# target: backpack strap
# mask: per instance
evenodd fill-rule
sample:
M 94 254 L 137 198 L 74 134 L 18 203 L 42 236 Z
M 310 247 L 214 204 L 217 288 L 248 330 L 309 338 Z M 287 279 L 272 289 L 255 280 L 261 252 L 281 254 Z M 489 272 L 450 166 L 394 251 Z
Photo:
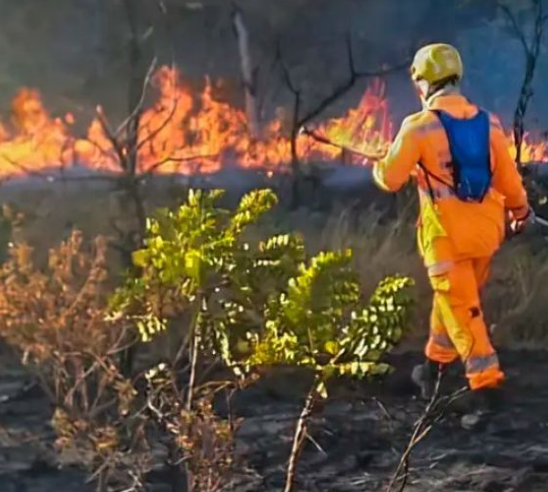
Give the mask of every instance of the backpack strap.
M 422 162 L 423 161 L 419 161 L 418 164 L 419 168 L 423 171 L 425 178 L 428 190 L 428 192 L 433 203 L 435 203 L 436 200 L 433 188 L 431 182 L 430 178 L 431 174 L 430 172 Z
M 436 199 L 435 193 L 432 184 L 432 179 L 445 186 L 454 192 L 455 191 L 454 185 L 447 183 L 444 179 L 427 169 L 423 162 L 419 160 L 418 164 L 419 168 L 423 171 L 428 189 L 429 194 L 433 203 L 435 203 Z M 445 131 L 444 127 L 439 116 L 439 110 L 428 109 L 427 111 L 433 112 L 437 118 L 441 126 Z
M 431 183 L 430 178 L 445 186 L 449 189 L 456 194 L 455 182 L 452 184 L 447 182 L 442 178 L 436 174 L 430 171 L 424 166 L 422 162 L 419 162 L 418 165 L 424 172 L 429 190 L 430 195 L 433 196 L 434 195 L 433 190 Z M 434 114 L 439 122 L 447 137 L 451 159 L 450 163 L 453 169 L 455 166 L 451 152 L 451 149 L 449 141 L 449 136 L 442 121 L 440 114 L 444 111 L 436 109 L 428 109 L 428 111 Z

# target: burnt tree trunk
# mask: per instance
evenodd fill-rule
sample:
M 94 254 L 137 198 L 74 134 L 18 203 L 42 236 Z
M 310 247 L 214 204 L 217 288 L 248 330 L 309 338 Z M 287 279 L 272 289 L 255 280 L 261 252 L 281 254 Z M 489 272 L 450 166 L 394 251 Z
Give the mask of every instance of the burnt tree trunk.
M 141 103 L 147 71 L 144 61 L 144 55 L 139 35 L 136 9 L 134 0 L 124 0 L 124 4 L 130 35 L 128 50 L 128 56 L 130 71 L 130 78 L 128 88 L 128 114 L 132 115 L 127 123 L 126 148 L 125 169 L 124 186 L 133 205 L 138 228 L 137 234 L 138 240 L 141 240 L 145 230 L 146 216 L 142 197 L 140 193 L 138 180 L 136 179 L 138 171 L 139 131 L 141 120 Z
M 125 139 L 120 156 L 123 173 L 120 184 L 121 189 L 127 195 L 128 207 L 132 207 L 132 213 L 135 224 L 135 229 L 131 228 L 131 233 L 122 240 L 126 243 L 121 246 L 124 251 L 133 251 L 141 246 L 146 231 L 146 212 L 138 178 L 139 166 L 139 134 L 141 122 L 143 93 L 147 82 L 147 71 L 141 38 L 138 26 L 138 11 L 139 3 L 134 0 L 123 0 L 124 7 L 130 35 L 128 45 L 129 79 L 127 99 L 129 117 L 125 127 Z M 122 355 L 122 368 L 125 376 L 130 376 L 133 371 L 135 352 L 135 344 L 130 344 Z M 133 269 L 131 254 L 126 254 L 123 259 L 126 269 Z
M 544 15 L 543 0 L 533 0 L 534 18 L 534 30 L 532 39 L 529 41 L 522 27 L 509 7 L 501 4 L 500 7 L 508 18 L 515 34 L 523 46 L 525 57 L 525 72 L 514 116 L 513 132 L 516 151 L 516 163 L 521 173 L 523 173 L 522 152 L 522 148 L 525 132 L 525 118 L 529 104 L 534 92 L 532 86 L 542 43 L 544 36 L 544 31 L 548 16 Z
M 257 98 L 257 80 L 256 71 L 253 67 L 250 45 L 249 33 L 245 23 L 242 11 L 236 6 L 233 15 L 233 23 L 238 43 L 242 76 L 245 94 L 245 102 L 248 127 L 250 134 L 253 139 L 259 139 L 261 134 L 259 110 L 259 106 Z

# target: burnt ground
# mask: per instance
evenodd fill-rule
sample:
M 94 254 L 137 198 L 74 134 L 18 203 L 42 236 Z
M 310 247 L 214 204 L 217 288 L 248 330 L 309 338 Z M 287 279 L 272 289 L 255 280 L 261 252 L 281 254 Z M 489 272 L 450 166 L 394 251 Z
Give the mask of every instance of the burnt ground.
M 452 413 L 421 443 L 412 456 L 408 492 L 535 492 L 548 491 L 548 354 L 540 352 L 514 352 L 501 354 L 509 377 L 505 410 L 484 430 L 472 434 L 460 428 L 458 415 Z M 413 424 L 425 405 L 417 399 L 408 379 L 409 370 L 418 359 L 415 354 L 394 358 L 396 372 L 382 384 L 358 384 L 336 383 L 332 391 L 333 397 L 315 418 L 311 432 L 315 442 L 307 444 L 299 469 L 298 492 L 362 492 L 383 490 L 406 443 Z M 94 487 L 85 484 L 85 473 L 73 468 L 60 469 L 51 448 L 53 435 L 48 423 L 51 411 L 45 399 L 37 388 L 6 402 L 5 396 L 16 394 L 26 380 L 24 370 L 0 359 L 0 492 L 86 492 Z M 230 491 L 281 491 L 283 482 L 284 467 L 289 451 L 293 421 L 299 410 L 299 402 L 306 383 L 291 376 L 278 375 L 269 377 L 262 385 L 249 390 L 238 398 L 235 409 L 244 420 L 238 432 L 237 455 L 247 463 L 247 471 Z M 171 491 L 160 472 L 153 479 L 151 491 Z

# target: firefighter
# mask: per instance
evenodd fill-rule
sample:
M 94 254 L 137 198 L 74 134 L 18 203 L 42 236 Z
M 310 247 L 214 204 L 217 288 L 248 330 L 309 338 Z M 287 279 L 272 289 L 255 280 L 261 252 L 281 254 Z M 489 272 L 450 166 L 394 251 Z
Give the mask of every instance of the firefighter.
M 416 178 L 420 200 L 420 214 L 417 226 L 418 245 L 434 293 L 429 338 L 425 351 L 426 362 L 413 371 L 412 380 L 420 386 L 423 397 L 430 398 L 439 371 L 457 359 L 462 361 L 473 397 L 474 411 L 463 417 L 463 425 L 474 426 L 495 410 L 504 376 L 496 352 L 491 343 L 480 302 L 480 290 L 488 280 L 491 259 L 505 238 L 506 216 L 514 233 L 520 233 L 533 216 L 520 175 L 509 153 L 507 141 L 498 118 L 469 102 L 460 92 L 459 85 L 463 75 L 463 64 L 458 51 L 448 44 L 432 44 L 418 50 L 411 67 L 411 77 L 424 109 L 406 118 L 386 157 L 375 164 L 373 174 L 376 184 L 385 191 L 396 192 L 412 177 Z

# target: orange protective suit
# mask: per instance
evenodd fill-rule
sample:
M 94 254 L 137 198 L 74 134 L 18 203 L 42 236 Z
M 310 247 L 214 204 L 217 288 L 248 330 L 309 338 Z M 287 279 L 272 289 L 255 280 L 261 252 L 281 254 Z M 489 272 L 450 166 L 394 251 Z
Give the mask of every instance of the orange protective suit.
M 460 357 L 464 363 L 471 388 L 497 387 L 504 378 L 496 353 L 491 344 L 481 308 L 479 291 L 486 282 L 492 257 L 505 238 L 505 208 L 516 218 L 525 217 L 529 210 L 526 192 L 516 166 L 509 153 L 508 144 L 499 120 L 490 114 L 490 146 L 492 173 L 492 186 L 482 203 L 472 203 L 459 200 L 447 184 L 452 184 L 451 158 L 447 136 L 436 114 L 427 109 L 441 109 L 458 118 L 471 118 L 477 114 L 478 108 L 458 94 L 436 96 L 429 101 L 428 108 L 405 119 L 399 133 L 386 158 L 375 165 L 373 174 L 376 184 L 386 191 L 396 192 L 413 176 L 417 178 L 421 208 L 418 224 L 418 246 L 426 267 L 434 293 L 430 335 L 426 350 L 426 357 L 440 363 L 449 363 Z

